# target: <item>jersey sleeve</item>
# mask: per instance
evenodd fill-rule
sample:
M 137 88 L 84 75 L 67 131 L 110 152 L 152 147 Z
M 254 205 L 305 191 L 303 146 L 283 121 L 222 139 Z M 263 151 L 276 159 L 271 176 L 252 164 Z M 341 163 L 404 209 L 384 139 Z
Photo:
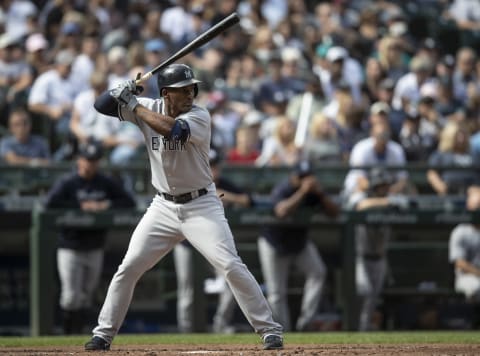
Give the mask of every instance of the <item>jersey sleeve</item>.
M 180 115 L 177 117 L 184 120 L 188 123 L 190 130 L 190 141 L 195 144 L 199 144 L 207 142 L 210 142 L 211 127 L 211 118 L 209 112 L 205 109 L 201 108 L 195 105 L 189 112 Z

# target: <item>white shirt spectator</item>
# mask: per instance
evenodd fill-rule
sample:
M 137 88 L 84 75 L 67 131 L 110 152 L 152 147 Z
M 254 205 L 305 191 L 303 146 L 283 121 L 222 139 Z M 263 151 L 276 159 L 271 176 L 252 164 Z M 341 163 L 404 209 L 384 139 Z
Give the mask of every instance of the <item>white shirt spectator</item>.
M 414 108 L 419 100 L 420 100 L 422 91 L 427 90 L 422 87 L 430 87 L 436 85 L 435 79 L 427 79 L 423 84 L 419 85 L 416 74 L 411 71 L 400 78 L 397 83 L 394 90 L 394 94 L 392 102 L 392 105 L 395 110 L 402 110 L 402 98 L 406 98 Z
M 331 62 L 343 59 L 342 76 L 340 82 L 346 83 L 350 88 L 355 101 L 359 102 L 361 99 L 361 93 L 360 88 L 364 80 L 363 69 L 360 63 L 356 60 L 348 56 L 348 52 L 342 47 L 331 47 L 326 54 L 326 59 Z M 332 82 L 331 72 L 325 68 L 318 66 L 313 69 L 318 76 L 320 80 L 325 98 L 328 100 L 332 100 L 335 92 L 335 86 Z
M 451 16 L 457 21 L 465 21 L 480 22 L 480 8 L 478 0 L 454 0 L 448 11 Z
M 180 6 L 177 6 L 166 9 L 163 13 L 160 22 L 160 28 L 162 32 L 168 34 L 170 38 L 174 43 L 180 41 L 187 34 L 194 31 L 192 15 L 187 12 Z
M 404 166 L 406 162 L 405 154 L 403 148 L 397 143 L 391 140 L 387 142 L 384 156 L 379 158 L 374 149 L 374 137 L 368 137 L 358 142 L 352 149 L 349 162 L 350 167 L 361 166 L 376 166 L 380 165 L 389 166 Z M 344 188 L 344 193 L 348 195 L 355 190 L 357 182 L 359 176 L 367 177 L 368 171 L 365 169 L 357 169 L 353 168 L 348 173 L 345 179 Z M 407 178 L 408 174 L 405 170 L 397 170 L 392 172 L 396 181 Z
M 16 37 L 20 37 L 26 35 L 30 30 L 28 24 L 28 18 L 34 16 L 38 13 L 38 9 L 32 1 L 14 0 L 6 12 L 6 32 Z
M 106 138 L 115 134 L 121 124 L 119 120 L 112 120 L 112 118 L 100 113 L 94 108 L 93 104 L 95 100 L 95 94 L 93 88 L 92 90 L 88 90 L 81 93 L 77 96 L 74 102 L 74 111 L 79 115 L 81 128 L 85 136 L 92 137 L 98 141 L 102 141 Z
M 54 107 L 57 106 L 72 106 L 75 97 L 76 89 L 69 79 L 63 79 L 55 69 L 52 69 L 40 75 L 34 82 L 31 89 L 28 101 L 29 105 L 36 104 L 43 104 Z
M 89 56 L 85 54 L 79 54 L 73 63 L 71 72 L 70 77 L 71 82 L 74 83 L 77 93 L 80 93 L 90 88 L 89 79 L 95 69 L 95 64 L 93 60 Z

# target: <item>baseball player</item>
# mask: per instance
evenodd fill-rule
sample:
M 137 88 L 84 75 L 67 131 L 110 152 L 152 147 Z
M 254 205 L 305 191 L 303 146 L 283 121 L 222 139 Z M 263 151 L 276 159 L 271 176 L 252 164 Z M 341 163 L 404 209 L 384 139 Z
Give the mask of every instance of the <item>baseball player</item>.
M 87 312 L 91 305 L 93 294 L 98 285 L 103 265 L 104 247 L 107 229 L 95 229 L 65 228 L 60 232 L 57 254 L 57 264 L 61 286 L 60 301 L 60 306 L 63 312 L 63 325 L 65 334 L 81 333 Z M 46 208 L 79 209 L 86 211 L 98 211 L 110 208 L 128 208 L 136 206 L 134 199 L 113 179 L 98 172 L 99 162 L 102 156 L 101 142 L 88 141 L 79 145 L 79 151 L 77 161 L 77 170 L 56 182 L 48 194 L 45 203 Z
M 359 332 L 373 329 L 372 317 L 386 277 L 387 267 L 387 246 L 392 234 L 391 227 L 387 225 L 373 225 L 357 224 L 355 228 L 356 258 L 356 282 L 357 294 L 361 299 L 359 323 Z M 374 168 L 367 175 L 369 187 L 368 191 L 357 191 L 350 196 L 347 206 L 350 210 L 362 211 L 370 209 L 382 209 L 395 208 L 406 209 L 409 205 L 408 197 L 401 195 L 389 195 L 390 186 L 395 183 L 393 176 L 383 168 Z
M 172 64 L 160 71 L 156 78 L 161 99 L 137 98 L 140 89 L 133 80 L 126 81 L 114 89 L 101 94 L 95 102 L 96 109 L 104 114 L 135 123 L 144 135 L 151 168 L 152 184 L 158 192 L 133 233 L 126 255 L 112 279 L 91 340 L 85 344 L 85 350 L 108 350 L 126 315 L 138 279 L 156 264 L 182 240 L 187 239 L 213 266 L 223 274 L 245 316 L 255 330 L 262 338 L 264 349 L 283 349 L 283 327 L 273 320 L 271 310 L 258 284 L 238 255 L 230 228 L 225 217 L 223 205 L 217 194 L 209 165 L 211 118 L 207 110 L 193 104 L 194 99 L 198 93 L 198 82 L 189 66 L 182 64 Z
M 258 252 L 267 291 L 268 299 L 273 310 L 275 316 L 282 324 L 286 330 L 290 330 L 290 314 L 287 301 L 287 285 L 291 266 L 296 266 L 305 276 L 305 280 L 300 314 L 296 322 L 296 331 L 307 331 L 317 311 L 321 299 L 326 273 L 326 267 L 313 241 L 308 238 L 308 229 L 305 225 L 292 227 L 278 226 L 267 226 L 258 241 Z M 287 179 L 278 183 L 272 190 L 273 212 L 277 217 L 284 218 L 292 214 L 301 207 L 320 208 L 328 215 L 333 217 L 337 215 L 339 211 L 338 207 L 323 191 L 312 171 L 308 161 L 301 161 Z
M 451 233 L 449 243 L 449 261 L 454 264 L 455 272 L 455 290 L 464 294 L 468 301 L 479 303 L 480 299 L 480 225 L 476 224 L 460 224 L 455 227 Z M 470 186 L 467 191 L 467 195 L 466 206 L 468 211 L 478 211 L 480 208 L 480 186 Z

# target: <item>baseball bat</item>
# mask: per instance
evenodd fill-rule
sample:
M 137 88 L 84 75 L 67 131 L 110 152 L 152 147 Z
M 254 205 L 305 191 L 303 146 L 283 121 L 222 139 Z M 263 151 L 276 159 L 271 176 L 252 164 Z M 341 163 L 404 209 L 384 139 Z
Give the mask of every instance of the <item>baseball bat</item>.
M 212 39 L 228 29 L 239 22 L 239 16 L 235 13 L 231 14 L 207 30 L 175 53 L 150 71 L 146 73 L 135 81 L 137 85 L 144 82 L 150 78 L 160 70 L 184 56 L 199 48 Z

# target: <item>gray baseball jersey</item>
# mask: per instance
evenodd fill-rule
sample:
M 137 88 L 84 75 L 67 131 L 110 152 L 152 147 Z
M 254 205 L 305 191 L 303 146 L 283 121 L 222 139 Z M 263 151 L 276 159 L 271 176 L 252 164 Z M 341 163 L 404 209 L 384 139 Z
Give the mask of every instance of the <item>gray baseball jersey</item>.
M 208 111 L 195 105 L 188 113 L 181 114 L 177 117 L 188 121 L 191 135 L 189 141 L 183 144 L 178 141 L 170 141 L 155 131 L 142 121 L 136 118 L 134 114 L 126 108 L 120 109 L 120 119 L 132 122 L 138 126 L 144 135 L 150 161 L 152 181 L 152 185 L 160 192 L 177 195 L 193 191 L 207 187 L 213 180 L 211 173 L 208 154 L 210 145 L 211 126 L 211 118 Z M 140 104 L 153 111 L 165 114 L 163 99 L 138 98 Z

